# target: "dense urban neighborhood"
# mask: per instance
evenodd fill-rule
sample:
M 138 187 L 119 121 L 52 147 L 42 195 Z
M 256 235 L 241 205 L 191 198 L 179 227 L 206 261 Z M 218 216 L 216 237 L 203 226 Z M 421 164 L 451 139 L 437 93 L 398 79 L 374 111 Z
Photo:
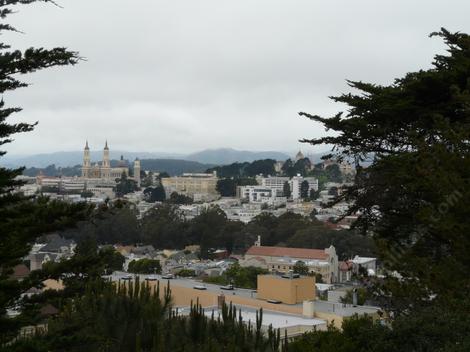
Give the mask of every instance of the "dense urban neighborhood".
M 417 37 L 422 36 L 421 21 L 459 18 L 466 25 L 465 4 L 407 4 L 405 22 L 400 5 L 363 3 L 267 2 L 150 2 L 136 5 L 127 1 L 69 2 L 71 12 L 55 1 L 0 0 L 0 34 L 16 45 L 0 42 L 0 352 L 167 352 L 250 352 L 465 352 L 470 351 L 470 161 L 470 35 L 442 28 L 428 36 L 446 48 L 429 45 L 423 69 Z M 378 83 L 348 80 L 346 92 L 334 97 L 336 74 L 345 70 Z M 56 44 L 64 39 L 87 48 L 85 55 Z M 297 112 L 297 123 L 285 118 L 301 106 L 322 113 Z M 340 112 L 333 112 L 318 96 L 328 96 Z M 78 74 L 59 72 L 59 68 L 82 66 Z M 18 8 L 31 10 L 20 11 L 25 20 L 15 21 Z M 51 78 L 36 72 L 51 67 Z M 10 154 L 15 148 L 37 154 Z M 18 24 L 34 32 L 25 36 Z M 215 148 L 216 144 L 242 148 Z M 428 53 L 438 51 L 430 63 Z

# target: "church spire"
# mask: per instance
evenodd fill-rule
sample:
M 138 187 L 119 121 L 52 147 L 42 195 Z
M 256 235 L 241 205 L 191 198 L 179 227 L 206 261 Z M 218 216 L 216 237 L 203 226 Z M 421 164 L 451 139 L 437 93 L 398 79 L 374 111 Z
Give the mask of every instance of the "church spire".
M 84 149 L 87 150 L 89 150 L 88 140 L 86 140 L 86 144 Z
M 107 140 L 106 140 L 104 149 L 107 150 L 109 150 Z

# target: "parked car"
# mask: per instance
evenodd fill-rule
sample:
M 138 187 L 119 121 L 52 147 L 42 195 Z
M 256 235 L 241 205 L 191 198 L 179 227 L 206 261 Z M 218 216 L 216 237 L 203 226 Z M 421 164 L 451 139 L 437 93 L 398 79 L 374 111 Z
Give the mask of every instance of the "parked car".
M 222 289 L 225 290 L 234 290 L 234 286 L 231 284 L 228 285 L 219 287 Z
M 120 279 L 125 280 L 132 280 L 133 278 L 133 276 L 128 274 L 129 275 L 125 275 Z
M 162 274 L 162 279 L 174 279 L 174 275 L 172 274 L 164 274 L 163 276 Z
M 268 303 L 275 304 L 281 304 L 282 302 L 278 300 L 272 299 L 267 300 Z
M 196 285 L 192 287 L 195 289 L 200 290 L 207 290 L 207 287 L 204 285 Z
M 150 275 L 146 277 L 145 280 L 150 281 L 154 281 L 158 280 L 158 277 L 155 275 Z

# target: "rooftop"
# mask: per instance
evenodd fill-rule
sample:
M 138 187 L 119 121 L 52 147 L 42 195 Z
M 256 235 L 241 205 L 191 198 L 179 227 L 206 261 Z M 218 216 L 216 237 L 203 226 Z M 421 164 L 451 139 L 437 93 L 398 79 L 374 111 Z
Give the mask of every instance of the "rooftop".
M 326 321 L 324 320 L 313 318 L 306 318 L 299 315 L 296 315 L 266 310 L 263 310 L 262 325 L 267 326 L 272 325 L 272 327 L 276 329 L 281 328 L 287 328 L 297 326 L 308 326 L 310 327 L 322 325 L 326 325 Z M 256 324 L 256 314 L 257 310 L 250 307 L 236 305 L 237 313 L 241 310 L 242 319 L 244 323 L 248 324 L 249 322 L 253 325 Z M 221 317 L 221 312 L 217 307 L 204 309 L 205 315 L 210 317 L 214 311 L 214 318 Z
M 246 253 L 248 255 L 262 256 L 285 257 L 290 257 L 306 259 L 317 259 L 323 260 L 328 259 L 328 255 L 324 249 L 316 249 L 294 248 L 285 247 L 263 246 L 251 246 Z

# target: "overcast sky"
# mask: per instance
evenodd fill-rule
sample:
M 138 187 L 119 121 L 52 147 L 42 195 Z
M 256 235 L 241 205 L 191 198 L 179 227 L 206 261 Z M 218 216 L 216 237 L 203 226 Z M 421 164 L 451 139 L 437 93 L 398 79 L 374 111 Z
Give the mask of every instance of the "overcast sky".
M 25 33 L 4 35 L 2 39 L 17 48 L 64 46 L 79 52 L 87 60 L 74 67 L 48 69 L 24 78 L 33 85 L 4 96 L 5 103 L 25 108 L 12 121 L 40 121 L 34 132 L 19 136 L 7 148 L 11 154 L 74 150 L 81 150 L 87 137 L 92 149 L 101 149 L 107 137 L 112 150 L 190 152 L 208 148 L 227 147 L 248 150 L 312 150 L 297 143 L 299 138 L 320 136 L 325 133 L 322 127 L 297 116 L 298 111 L 329 115 L 343 109 L 327 97 L 349 91 L 344 79 L 359 80 L 387 84 L 407 72 L 429 67 L 434 54 L 445 49 L 439 38 L 428 38 L 428 34 L 443 26 L 452 31 L 470 32 L 470 1 L 352 0 L 184 0 L 60 0 L 61 8 L 40 4 L 19 7 L 19 11 L 9 21 Z

